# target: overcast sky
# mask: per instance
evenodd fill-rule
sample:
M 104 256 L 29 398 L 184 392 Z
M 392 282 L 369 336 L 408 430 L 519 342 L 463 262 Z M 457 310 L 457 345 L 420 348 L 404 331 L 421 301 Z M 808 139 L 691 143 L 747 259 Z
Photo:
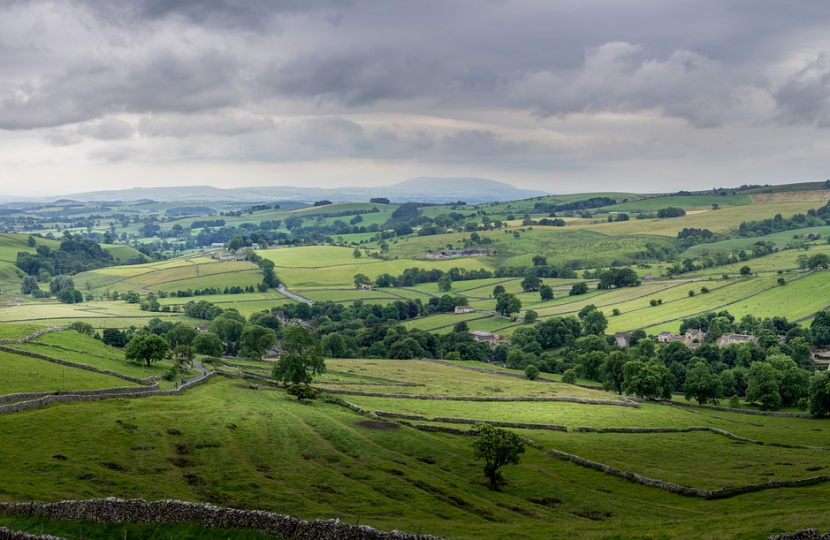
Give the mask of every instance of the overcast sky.
M 552 192 L 595 191 L 659 191 L 830 179 L 830 12 L 826 0 L 651 0 L 108 0 L 0 0 L 0 194 L 37 196 L 93 190 L 168 185 L 292 185 L 325 187 L 389 184 L 415 176 L 479 176 Z

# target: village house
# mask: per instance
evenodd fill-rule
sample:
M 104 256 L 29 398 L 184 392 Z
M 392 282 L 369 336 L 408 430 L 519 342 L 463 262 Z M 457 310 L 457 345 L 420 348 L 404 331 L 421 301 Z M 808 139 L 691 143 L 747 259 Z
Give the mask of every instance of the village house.
M 462 314 L 471 313 L 475 311 L 474 307 L 468 306 L 456 306 L 454 310 L 455 315 L 456 314 Z
M 209 328 L 205 326 L 197 326 L 196 328 L 197 332 L 202 333 L 207 333 L 209 330 Z
M 651 273 L 647 273 L 649 274 L 646 274 L 641 278 L 645 281 L 650 281 L 654 279 L 654 275 Z
M 670 332 L 661 332 L 657 337 L 658 343 L 669 343 L 673 341 L 681 340 L 684 338 L 677 334 Z
M 425 256 L 428 259 L 440 259 L 464 257 L 476 257 L 492 255 L 496 255 L 499 251 L 494 249 L 470 248 L 472 249 L 452 250 L 447 249 L 443 250 L 427 252 Z
M 491 347 L 495 347 L 502 339 L 500 335 L 490 332 L 479 330 L 474 331 L 470 332 L 474 340 L 481 342 L 488 343 Z
M 627 348 L 630 343 L 630 332 L 616 332 L 615 337 L 617 346 L 621 348 Z
M 725 335 L 718 339 L 715 343 L 720 347 L 724 347 L 731 344 L 737 344 L 750 343 L 757 346 L 758 340 L 756 337 L 751 335 L 737 334 L 728 334 L 730 335 Z
M 272 310 L 270 315 L 278 319 L 283 322 L 287 321 L 284 311 L 276 310 Z

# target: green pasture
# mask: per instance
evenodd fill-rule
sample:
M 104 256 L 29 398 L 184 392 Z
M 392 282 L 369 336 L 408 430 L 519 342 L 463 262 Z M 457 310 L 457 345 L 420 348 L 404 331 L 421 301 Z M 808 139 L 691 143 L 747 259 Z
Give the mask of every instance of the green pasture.
M 588 225 L 581 225 L 582 228 L 611 235 L 629 235 L 644 234 L 674 237 L 684 228 L 705 228 L 717 233 L 726 233 L 736 231 L 741 222 L 771 218 L 778 213 L 788 217 L 796 213 L 803 212 L 821 205 L 813 201 L 803 201 L 799 202 L 773 202 L 766 204 L 756 204 L 727 207 L 715 211 L 711 210 L 687 213 L 684 217 L 661 219 L 632 219 L 628 221 L 608 223 L 604 222 Z
M 0 432 L 4 433 L 4 452 L 0 454 L 0 475 L 7 479 L 0 488 L 0 500 L 57 500 L 82 497 L 176 498 L 301 515 L 308 519 L 337 517 L 384 529 L 427 532 L 450 538 L 641 537 L 672 535 L 698 539 L 728 533 L 730 537 L 750 537 L 797 529 L 800 522 L 827 528 L 830 522 L 820 510 L 829 485 L 755 493 L 718 501 L 705 501 L 671 494 L 622 480 L 528 449 L 519 465 L 503 469 L 508 482 L 500 493 L 487 491 L 467 437 L 421 432 L 404 427 L 387 430 L 370 429 L 357 414 L 323 402 L 303 406 L 280 391 L 250 390 L 233 380 L 218 379 L 177 396 L 52 405 L 45 409 L 0 416 Z M 515 430 L 545 445 L 657 478 L 710 487 L 824 474 L 823 452 L 748 445 L 707 433 L 627 435 Z M 764 442 L 821 446 L 826 441 L 825 422 L 805 419 L 752 417 L 718 411 L 697 411 L 647 404 L 638 408 L 558 402 L 465 402 L 343 396 L 365 409 L 464 418 L 587 426 L 674 427 L 709 425 Z M 420 383 L 423 387 L 387 386 L 397 393 L 505 395 L 546 395 L 612 398 L 616 396 L 569 385 L 528 381 L 420 361 L 364 360 L 327 360 L 331 374 L 318 382 L 373 382 L 355 389 L 377 391 L 390 379 Z M 724 456 L 707 464 L 706 477 L 699 476 L 699 456 Z
M 372 263 L 353 265 L 340 265 L 324 267 L 309 267 L 277 268 L 277 274 L 289 289 L 303 289 L 338 286 L 354 286 L 354 274 L 363 273 L 373 280 L 380 274 L 388 273 L 394 276 L 402 274 L 405 269 L 412 267 L 430 269 L 437 268 L 446 272 L 454 267 L 476 270 L 483 268 L 493 270 L 482 258 L 466 258 L 454 260 L 429 260 L 417 261 L 402 259 L 387 260 L 371 259 Z
M 470 313 L 466 314 L 437 314 L 404 321 L 403 324 L 409 329 L 429 330 L 443 328 L 451 330 L 454 325 L 461 322 L 466 322 L 486 316 L 486 314 L 478 313 Z
M 165 360 L 154 363 L 150 366 L 140 365 L 126 361 L 124 351 L 106 345 L 100 341 L 73 331 L 66 331 L 47 333 L 23 345 L 11 345 L 16 349 L 29 351 L 64 360 L 87 365 L 103 370 L 107 370 L 133 377 L 143 378 L 162 375 L 173 366 L 173 361 Z
M 416 360 L 374 360 L 328 359 L 326 363 L 328 367 L 347 373 L 361 374 L 403 381 L 425 384 L 426 388 L 419 386 L 396 387 L 385 392 L 412 395 L 422 394 L 448 396 L 474 396 L 478 397 L 499 396 L 533 396 L 546 397 L 563 396 L 602 399 L 619 400 L 618 396 L 566 384 L 535 381 L 510 377 L 499 377 L 428 361 Z M 360 390 L 360 388 L 337 384 L 337 388 L 348 390 Z M 382 389 L 373 389 L 372 392 L 384 392 Z
M 258 251 L 259 255 L 274 262 L 278 273 L 284 268 L 319 268 L 346 265 L 362 266 L 368 264 L 377 264 L 380 260 L 369 258 L 364 254 L 359 258 L 354 258 L 354 247 L 326 246 L 302 246 L 271 249 Z
M 699 209 L 711 209 L 713 204 L 717 204 L 724 208 L 732 206 L 740 206 L 753 204 L 753 198 L 748 195 L 732 195 L 726 196 L 704 195 L 693 195 L 689 196 L 666 196 L 650 197 L 606 207 L 600 209 L 615 212 L 655 212 L 660 209 L 671 207 L 679 207 L 686 210 Z
M 764 236 L 748 238 L 744 237 L 725 240 L 720 242 L 698 245 L 691 248 L 685 252 L 685 256 L 694 257 L 705 256 L 707 252 L 718 251 L 740 251 L 742 248 L 750 252 L 753 245 L 757 242 L 771 242 L 776 246 L 786 246 L 791 243 L 796 242 L 807 242 L 802 237 L 807 234 L 821 235 L 823 239 L 816 242 L 809 242 L 812 248 L 814 244 L 819 243 L 826 244 L 826 239 L 830 231 L 830 226 L 823 226 L 819 227 L 813 227 L 784 231 Z
M 45 325 L 35 324 L 9 324 L 0 324 L 0 339 L 20 339 L 30 335 L 46 327 Z
M 648 327 L 675 319 L 680 320 L 694 314 L 711 310 L 731 310 L 733 305 L 739 305 L 745 298 L 760 293 L 763 289 L 775 286 L 776 278 L 773 274 L 733 280 L 729 285 L 717 288 L 710 288 L 710 293 L 706 294 L 700 293 L 700 286 L 708 286 L 705 281 L 677 287 L 671 297 L 666 294 L 656 294 L 618 305 L 622 315 L 608 318 L 609 323 L 608 332 L 622 331 Z M 663 298 L 662 305 L 651 306 L 649 300 Z M 693 290 L 697 293 L 692 297 L 688 297 L 688 290 Z M 786 312 L 779 315 L 787 316 Z

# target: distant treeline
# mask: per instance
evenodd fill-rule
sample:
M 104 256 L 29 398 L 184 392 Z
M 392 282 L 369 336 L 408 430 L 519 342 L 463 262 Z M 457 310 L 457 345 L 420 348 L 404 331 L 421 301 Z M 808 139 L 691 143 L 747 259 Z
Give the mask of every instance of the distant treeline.
M 568 211 L 573 211 L 603 207 L 616 204 L 616 200 L 608 197 L 593 197 L 586 200 L 560 204 L 541 202 L 534 203 L 534 210 L 538 213 L 552 213 Z

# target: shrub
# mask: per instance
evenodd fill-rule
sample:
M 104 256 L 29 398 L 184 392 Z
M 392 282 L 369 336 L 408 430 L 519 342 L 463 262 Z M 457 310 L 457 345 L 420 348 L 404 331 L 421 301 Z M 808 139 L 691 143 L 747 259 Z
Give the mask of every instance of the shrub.
M 729 402 L 729 407 L 737 409 L 740 408 L 740 398 L 736 395 L 734 395 L 730 397 Z
M 539 370 L 537 366 L 530 364 L 525 368 L 524 372 L 527 379 L 532 381 L 537 379 L 539 375 Z
M 565 371 L 562 378 L 562 382 L 568 384 L 575 384 L 577 378 L 576 369 L 572 368 Z

